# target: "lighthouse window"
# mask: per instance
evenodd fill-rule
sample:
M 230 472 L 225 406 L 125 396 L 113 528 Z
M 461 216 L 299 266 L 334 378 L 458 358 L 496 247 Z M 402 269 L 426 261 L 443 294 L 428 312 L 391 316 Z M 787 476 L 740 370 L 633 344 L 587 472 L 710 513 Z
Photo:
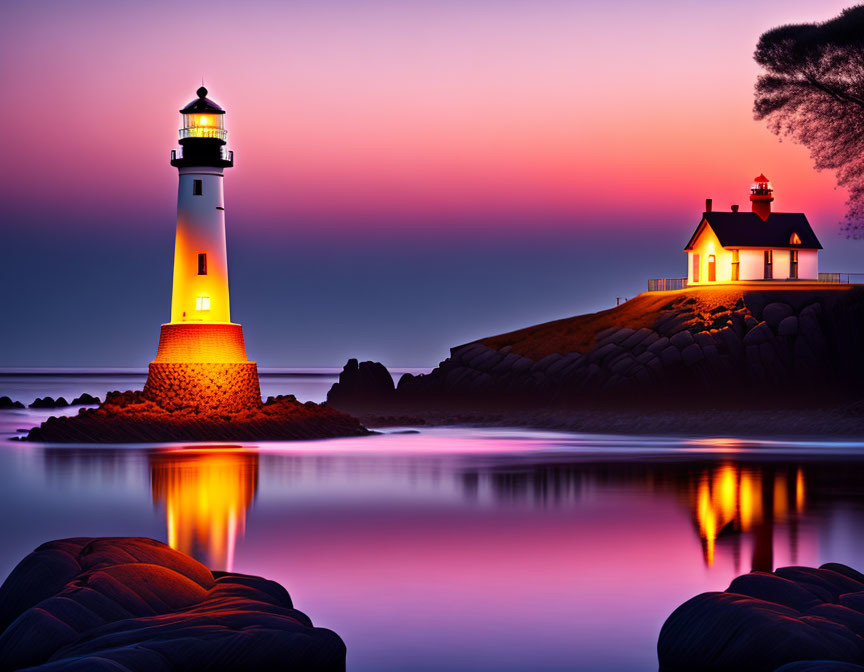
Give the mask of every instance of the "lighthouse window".
M 197 255 L 198 261 L 198 275 L 207 275 L 207 253 L 200 253 Z
M 210 311 L 210 296 L 200 296 L 196 298 L 196 311 Z
M 195 179 L 193 182 L 193 195 L 203 195 L 203 181 L 199 179 Z

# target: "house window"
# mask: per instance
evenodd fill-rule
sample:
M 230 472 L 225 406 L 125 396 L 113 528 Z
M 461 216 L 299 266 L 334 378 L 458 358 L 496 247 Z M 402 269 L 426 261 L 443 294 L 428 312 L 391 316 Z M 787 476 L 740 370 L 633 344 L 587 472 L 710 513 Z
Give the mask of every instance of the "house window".
M 800 245 L 803 243 L 802 242 L 799 236 L 796 232 L 793 232 L 791 236 L 789 241 L 791 245 Z
M 210 311 L 210 296 L 197 296 L 196 299 L 196 311 Z
M 203 194 L 203 181 L 199 179 L 195 179 L 193 182 L 193 195 L 199 196 Z
M 773 279 L 773 250 L 764 250 L 764 279 Z
M 692 282 L 696 283 L 700 282 L 700 254 L 692 254 Z
M 739 250 L 735 249 L 737 250 L 732 250 L 731 277 L 731 281 L 738 281 L 740 272 L 739 270 L 740 266 L 739 254 Z
M 790 250 L 790 266 L 789 277 L 792 279 L 798 279 L 798 250 Z
M 713 254 L 708 256 L 708 281 L 712 282 L 716 281 L 716 258 Z
M 198 275 L 207 275 L 207 253 L 198 253 L 197 257 L 198 263 Z

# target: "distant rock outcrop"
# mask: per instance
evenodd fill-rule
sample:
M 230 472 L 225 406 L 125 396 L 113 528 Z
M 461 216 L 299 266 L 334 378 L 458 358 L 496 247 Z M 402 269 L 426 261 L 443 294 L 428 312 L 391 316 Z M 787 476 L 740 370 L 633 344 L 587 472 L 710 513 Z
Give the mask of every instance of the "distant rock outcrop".
M 69 405 L 97 405 L 101 403 L 100 398 L 89 394 L 90 393 L 83 393 L 74 399 Z
M 803 567 L 786 567 L 771 573 L 755 572 L 736 578 L 725 592 L 704 593 L 689 600 L 672 613 L 663 626 L 658 640 L 658 655 L 661 672 L 720 671 L 741 672 L 864 672 L 864 575 L 844 565 L 829 562 L 818 569 Z
M 105 402 L 97 408 L 83 408 L 73 417 L 51 417 L 40 426 L 31 430 L 25 438 L 29 441 L 52 442 L 120 443 L 186 441 L 302 440 L 366 435 L 370 433 L 358 420 L 329 406 L 310 402 L 300 403 L 291 395 L 268 399 L 268 403 L 234 413 L 214 414 L 210 408 L 189 407 L 179 410 L 166 410 L 144 396 L 143 392 L 108 392 Z
M 22 409 L 25 407 L 22 402 L 13 400 L 7 396 L 2 396 L 0 399 L 0 409 Z
M 211 572 L 205 565 L 155 540 L 139 538 L 74 538 L 45 543 L 22 560 L 0 587 L 0 671 L 23 669 L 48 672 L 167 672 L 193 670 L 218 670 L 222 672 L 303 670 L 326 672 L 344 671 L 346 650 L 343 641 L 331 630 L 314 627 L 307 616 L 294 608 L 290 596 L 280 584 L 259 577 L 225 572 Z
M 395 398 L 395 386 L 392 378 L 386 367 L 381 363 L 366 361 L 358 364 L 358 359 L 350 359 L 339 376 L 339 380 L 330 389 L 327 396 L 328 403 L 337 407 L 346 406 L 354 406 L 357 401 L 362 405 L 377 407 L 385 406 L 394 402 Z
M 696 406 L 757 404 L 850 401 L 860 398 L 860 381 L 864 376 L 864 286 L 805 285 L 790 289 L 788 284 L 780 288 L 732 285 L 643 294 L 611 310 L 551 322 L 452 348 L 450 357 L 427 375 L 404 375 L 399 381 L 393 403 L 380 412 L 393 412 L 393 406 L 411 410 L 447 405 L 462 408 L 510 405 L 522 408 L 532 406 L 641 403 Z M 339 408 L 375 405 L 363 386 L 343 389 L 331 402 Z
M 71 404 L 62 396 L 60 396 L 55 399 L 49 396 L 42 398 L 36 398 L 29 406 L 29 408 L 41 409 L 46 408 L 58 408 L 67 407 Z

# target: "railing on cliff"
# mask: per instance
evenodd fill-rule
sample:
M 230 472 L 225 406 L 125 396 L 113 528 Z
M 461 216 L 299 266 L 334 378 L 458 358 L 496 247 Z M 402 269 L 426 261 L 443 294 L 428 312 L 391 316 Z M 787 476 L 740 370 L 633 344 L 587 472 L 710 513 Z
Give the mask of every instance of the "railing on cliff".
M 860 284 L 864 283 L 864 272 L 838 273 L 826 273 L 820 272 L 818 275 L 818 281 L 821 282 L 835 284 Z
M 648 291 L 667 291 L 684 289 L 687 285 L 687 278 L 661 278 L 657 279 L 648 279 Z

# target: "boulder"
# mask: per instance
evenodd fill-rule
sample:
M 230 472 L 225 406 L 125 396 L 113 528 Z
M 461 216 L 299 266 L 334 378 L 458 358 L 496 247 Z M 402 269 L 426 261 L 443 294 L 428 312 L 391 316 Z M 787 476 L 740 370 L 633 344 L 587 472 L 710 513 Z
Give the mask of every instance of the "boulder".
M 2 396 L 0 399 L 0 409 L 20 409 L 24 408 L 24 404 L 22 402 L 13 400 L 7 396 Z
M 798 317 L 791 315 L 786 317 L 779 322 L 777 329 L 779 336 L 786 337 L 791 337 L 797 334 L 798 330 Z
M 72 538 L 45 543 L 21 561 L 0 588 L 0 670 L 27 669 L 33 672 L 172 672 L 176 670 L 269 671 L 292 669 L 328 672 L 345 670 L 345 645 L 334 631 L 315 627 L 307 616 L 294 608 L 290 596 L 280 584 L 259 577 L 215 571 L 156 540 L 140 538 Z
M 786 567 L 772 573 L 755 572 L 736 578 L 725 592 L 704 593 L 689 600 L 673 612 L 662 627 L 658 643 L 658 655 L 661 672 L 681 672 L 693 670 L 751 672 L 851 672 L 857 668 L 849 665 L 864 665 L 864 575 L 844 565 L 829 563 L 817 569 L 802 567 Z
M 794 314 L 792 307 L 785 303 L 773 302 L 768 304 L 763 308 L 762 318 L 768 325 L 775 329 L 779 326 L 780 322 L 786 318 Z
M 750 330 L 743 338 L 743 343 L 745 346 L 752 345 L 758 345 L 772 339 L 774 335 L 767 323 L 761 322 Z
M 70 405 L 97 405 L 101 403 L 99 398 L 89 394 L 90 393 L 84 393 L 79 396 L 73 399 Z
M 327 399 L 328 403 L 336 407 L 360 406 L 391 401 L 395 391 L 395 386 L 391 375 L 384 365 L 378 362 L 365 361 L 359 364 L 357 359 L 351 358 L 340 373 L 338 382 L 334 384 L 328 392 Z
M 57 408 L 69 406 L 68 400 L 61 396 L 55 399 L 49 396 L 45 396 L 47 397 L 35 399 L 29 406 L 29 408 Z
M 675 347 L 682 350 L 695 342 L 693 335 L 690 331 L 681 331 L 673 335 L 670 339 L 670 343 Z

